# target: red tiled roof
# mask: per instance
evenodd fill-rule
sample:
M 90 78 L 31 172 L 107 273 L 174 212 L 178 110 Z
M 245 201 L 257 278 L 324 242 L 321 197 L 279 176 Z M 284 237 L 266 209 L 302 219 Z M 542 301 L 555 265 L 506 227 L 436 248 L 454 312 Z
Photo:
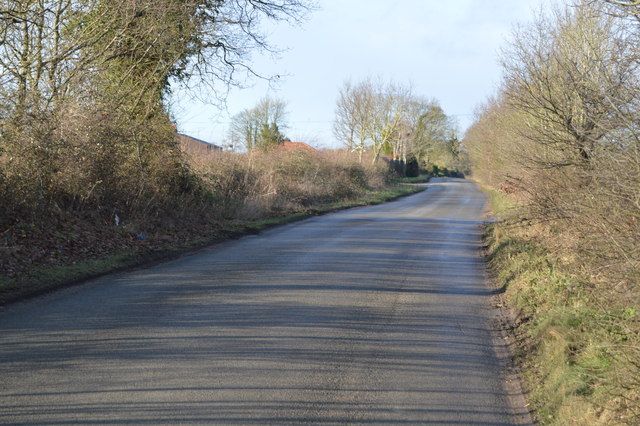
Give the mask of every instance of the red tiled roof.
M 280 149 L 287 152 L 288 152 L 296 150 L 302 150 L 310 152 L 316 152 L 318 151 L 314 148 L 305 143 L 301 142 L 283 141 L 279 148 Z

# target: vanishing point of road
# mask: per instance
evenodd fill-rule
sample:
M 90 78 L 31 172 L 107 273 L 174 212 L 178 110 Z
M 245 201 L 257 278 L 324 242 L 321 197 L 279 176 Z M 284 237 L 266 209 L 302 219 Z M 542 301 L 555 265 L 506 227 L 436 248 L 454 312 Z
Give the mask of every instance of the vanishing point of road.
M 512 403 L 492 325 L 491 290 L 487 284 L 481 250 L 481 222 L 486 199 L 472 182 L 455 179 L 436 179 L 422 193 L 383 205 L 348 210 L 313 218 L 231 242 L 220 244 L 160 265 L 106 277 L 4 308 L 0 313 L 0 424 L 285 424 L 292 423 L 323 424 L 511 424 L 527 422 L 526 409 Z

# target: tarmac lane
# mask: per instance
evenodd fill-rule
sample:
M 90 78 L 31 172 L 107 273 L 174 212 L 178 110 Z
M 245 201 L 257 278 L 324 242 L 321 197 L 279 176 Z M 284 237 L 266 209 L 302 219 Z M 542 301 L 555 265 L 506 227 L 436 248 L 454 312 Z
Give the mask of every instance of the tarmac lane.
M 457 179 L 433 179 L 426 191 L 391 203 L 328 214 L 208 248 L 176 260 L 140 270 L 108 276 L 26 302 L 5 307 L 0 313 L 0 424 L 368 424 L 526 424 L 530 421 L 525 407 L 516 405 L 505 382 L 503 353 L 492 338 L 492 290 L 487 283 L 481 249 L 481 228 L 486 199 L 473 182 Z

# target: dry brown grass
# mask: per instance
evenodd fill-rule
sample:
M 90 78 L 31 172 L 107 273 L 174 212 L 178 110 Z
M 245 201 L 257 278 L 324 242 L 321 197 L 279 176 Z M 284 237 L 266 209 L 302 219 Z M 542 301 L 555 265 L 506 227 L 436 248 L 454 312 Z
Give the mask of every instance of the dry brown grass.
M 597 261 L 579 248 L 582 237 L 568 220 L 531 221 L 531 211 L 521 206 L 503 211 L 503 222 L 492 225 L 488 234 L 492 266 L 497 280 L 506 287 L 506 293 L 513 307 L 520 313 L 519 334 L 522 338 L 518 360 L 523 364 L 526 384 L 539 421 L 544 424 L 637 424 L 640 404 L 637 390 L 640 385 L 640 324 L 637 309 L 637 298 L 631 290 L 633 286 L 615 289 L 611 279 L 602 279 L 592 272 Z M 494 190 L 493 197 L 506 197 Z
M 122 250 L 150 250 L 215 236 L 222 230 L 250 220 L 262 220 L 314 209 L 322 205 L 354 199 L 371 190 L 381 188 L 388 178 L 386 166 L 363 166 L 339 152 L 319 153 L 302 151 L 282 152 L 223 153 L 194 157 L 186 157 L 175 142 L 175 134 L 166 120 L 160 119 L 143 132 L 137 133 L 134 128 L 118 125 L 116 120 L 106 114 L 91 115 L 83 114 L 67 117 L 58 128 L 39 133 L 34 128 L 27 132 L 0 135 L 0 270 L 0 280 L 28 278 L 29 271 L 39 267 L 60 267 L 73 263 L 102 258 Z
M 238 218 L 243 219 L 252 219 L 304 209 L 313 205 L 324 204 L 354 198 L 362 194 L 365 190 L 380 188 L 386 184 L 387 171 L 384 165 L 373 166 L 357 163 L 341 152 L 311 152 L 300 150 L 286 152 L 274 150 L 269 152 L 257 151 L 241 154 L 220 152 L 189 160 L 196 173 L 201 176 L 205 187 L 209 190 L 216 208 L 215 214 L 222 219 Z
M 513 302 L 528 320 L 523 327 L 530 339 L 522 354 L 534 404 L 543 424 L 639 424 L 640 406 L 637 389 L 640 385 L 640 147 L 638 127 L 640 82 L 637 78 L 639 52 L 637 48 L 638 26 L 615 17 L 592 2 L 584 1 L 541 14 L 532 25 L 520 28 L 503 56 L 504 81 L 498 98 L 484 107 L 464 141 L 470 150 L 476 175 L 482 182 L 501 190 L 520 206 L 508 222 L 493 226 L 492 263 Z

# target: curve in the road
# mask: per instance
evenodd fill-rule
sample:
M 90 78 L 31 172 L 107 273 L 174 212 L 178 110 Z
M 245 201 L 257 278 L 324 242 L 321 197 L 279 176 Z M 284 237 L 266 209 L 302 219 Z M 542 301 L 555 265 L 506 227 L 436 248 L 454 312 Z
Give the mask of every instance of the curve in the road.
M 502 372 L 503 365 L 491 337 L 491 290 L 487 286 L 479 245 L 485 198 L 470 181 L 439 178 L 422 193 L 392 203 L 326 215 L 206 249 L 196 254 L 148 269 L 107 277 L 7 308 L 0 314 L 0 424 L 178 423 L 368 423 L 511 424 L 528 422 L 525 408 L 513 406 Z

